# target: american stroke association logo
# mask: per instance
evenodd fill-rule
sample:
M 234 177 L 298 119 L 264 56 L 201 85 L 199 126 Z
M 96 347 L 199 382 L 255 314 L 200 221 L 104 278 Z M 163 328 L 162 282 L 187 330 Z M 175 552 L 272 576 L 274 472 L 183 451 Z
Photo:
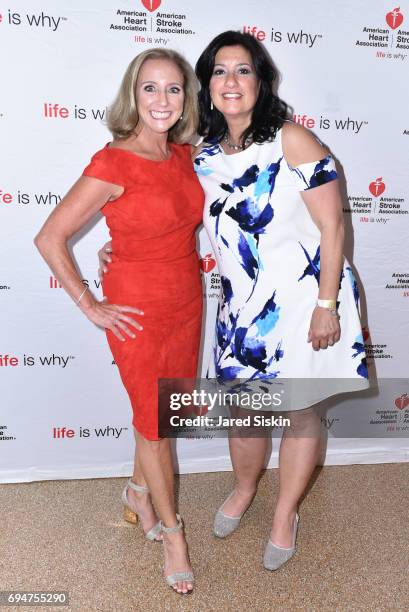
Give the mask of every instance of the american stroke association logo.
M 386 185 L 382 177 L 378 177 L 370 182 L 368 187 L 369 191 L 373 197 L 373 213 L 381 215 L 407 215 L 409 212 L 405 207 L 405 198 L 398 196 L 398 197 L 390 195 L 385 196 L 383 195 L 386 190 Z
M 375 56 L 380 59 L 392 59 L 398 61 L 403 61 L 407 59 L 409 48 L 409 30 L 401 29 L 400 27 L 404 21 L 404 15 L 401 10 L 399 5 L 389 11 L 384 18 L 384 22 L 377 25 L 367 25 L 363 26 L 361 35 L 356 41 L 355 46 L 362 48 L 368 47 L 375 50 Z
M 133 33 L 133 40 L 135 43 L 150 44 L 165 46 L 169 43 L 171 39 L 163 36 L 167 34 L 186 36 L 196 34 L 188 25 L 189 16 L 185 13 L 173 13 L 161 12 L 158 10 L 162 4 L 162 0 L 138 0 L 137 8 L 133 10 L 116 9 L 115 14 L 115 18 L 108 28 L 111 30 Z
M 348 206 L 343 209 L 344 213 L 353 214 L 361 214 L 359 221 L 363 223 L 375 223 L 386 224 L 389 220 L 400 216 L 409 214 L 406 204 L 405 198 L 399 194 L 389 193 L 389 187 L 383 176 L 379 176 L 369 181 L 368 186 L 368 191 L 365 193 L 348 196 Z

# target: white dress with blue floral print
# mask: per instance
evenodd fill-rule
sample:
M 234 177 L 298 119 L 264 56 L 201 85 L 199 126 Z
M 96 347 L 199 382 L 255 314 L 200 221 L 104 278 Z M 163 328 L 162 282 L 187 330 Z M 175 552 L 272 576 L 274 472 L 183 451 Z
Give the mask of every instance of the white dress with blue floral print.
M 320 268 L 320 233 L 313 221 L 299 192 L 317 187 L 338 178 L 332 156 L 292 168 L 283 157 L 280 129 L 274 141 L 259 145 L 254 143 L 239 153 L 226 155 L 219 144 L 205 144 L 195 161 L 195 169 L 206 195 L 204 223 L 214 250 L 221 278 L 221 292 L 217 316 L 214 352 L 214 366 L 208 372 L 223 381 L 281 378 L 336 378 L 345 380 L 335 392 L 355 390 L 367 386 L 367 372 L 359 312 L 359 299 L 357 285 L 349 263 L 344 261 L 338 298 L 341 332 L 341 341 L 326 350 L 314 351 L 307 339 L 311 317 L 318 295 Z

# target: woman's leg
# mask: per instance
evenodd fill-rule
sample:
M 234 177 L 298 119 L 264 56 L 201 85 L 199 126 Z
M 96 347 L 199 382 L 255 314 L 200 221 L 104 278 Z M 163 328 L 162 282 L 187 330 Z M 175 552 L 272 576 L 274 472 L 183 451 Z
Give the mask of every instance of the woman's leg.
M 284 429 L 279 455 L 279 492 L 270 537 L 272 542 L 282 547 L 289 548 L 293 546 L 293 529 L 297 505 L 301 496 L 305 490 L 319 458 L 320 444 L 320 418 L 314 407 L 303 410 L 291 412 L 286 415 L 290 418 L 291 426 Z
M 264 466 L 268 445 L 268 438 L 242 437 L 238 437 L 233 430 L 229 438 L 229 443 L 230 455 L 233 467 L 235 480 L 235 487 L 233 492 L 223 506 L 223 513 L 228 516 L 235 517 L 240 516 L 246 509 L 249 505 L 256 491 L 258 479 Z
M 170 439 L 161 439 L 156 441 L 148 440 L 137 431 L 138 460 L 144 478 L 151 493 L 152 499 L 159 516 L 166 527 L 175 527 L 177 523 L 174 498 L 173 477 L 173 468 Z M 174 573 L 192 571 L 189 559 L 186 541 L 182 530 L 171 534 L 163 534 L 165 555 L 165 575 L 168 576 Z M 180 592 L 186 592 L 194 586 L 188 581 L 180 581 L 173 587 Z
M 130 504 L 137 512 L 143 530 L 146 533 L 152 529 L 158 522 L 158 518 L 152 503 L 150 494 L 138 492 L 128 487 L 126 494 Z M 134 464 L 134 468 L 132 477 L 132 481 L 136 484 L 142 486 L 147 486 L 147 484 L 140 465 L 137 444 L 135 448 Z M 162 539 L 162 536 L 160 533 L 157 537 L 158 541 Z M 137 431 L 134 429 L 135 442 L 137 437 Z

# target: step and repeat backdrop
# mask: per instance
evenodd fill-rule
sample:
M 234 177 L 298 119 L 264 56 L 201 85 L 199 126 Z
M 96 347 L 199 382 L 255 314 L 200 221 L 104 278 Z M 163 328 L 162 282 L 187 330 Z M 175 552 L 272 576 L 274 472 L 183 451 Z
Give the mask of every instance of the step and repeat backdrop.
M 0 395 L 0 482 L 127 475 L 132 471 L 133 436 L 129 403 L 102 331 L 93 326 L 73 304 L 35 250 L 33 236 L 87 164 L 92 154 L 111 139 L 103 121 L 129 60 L 146 48 L 160 46 L 179 50 L 194 64 L 204 46 L 218 33 L 229 28 L 249 32 L 266 46 L 281 73 L 280 95 L 291 105 L 295 120 L 312 130 L 335 154 L 342 178 L 348 257 L 352 261 L 362 294 L 363 334 L 371 375 L 383 380 L 408 376 L 409 288 L 409 117 L 406 110 L 409 93 L 409 3 L 378 0 L 316 0 L 285 3 L 274 0 L 209 0 L 200 3 L 195 0 L 17 0 L 0 0 L 1 95 L 0 100 Z M 409 427 L 408 389 L 398 386 L 387 393 L 373 392 L 335 401 L 322 421 L 329 433 L 325 462 L 332 464 L 408 461 L 409 441 L 403 434 Z M 177 468 L 181 473 L 231 469 L 226 439 L 190 440 L 177 440 Z M 97 271 L 97 250 L 109 237 L 105 222 L 100 217 L 72 243 L 84 283 L 98 296 L 102 297 Z M 209 355 L 219 288 L 219 275 L 211 248 L 202 229 L 199 238 L 206 302 L 206 317 L 203 330 L 203 369 Z M 358 415 L 364 432 L 360 437 L 340 437 L 336 431 L 351 414 Z M 277 465 L 278 440 L 274 439 L 270 465 Z

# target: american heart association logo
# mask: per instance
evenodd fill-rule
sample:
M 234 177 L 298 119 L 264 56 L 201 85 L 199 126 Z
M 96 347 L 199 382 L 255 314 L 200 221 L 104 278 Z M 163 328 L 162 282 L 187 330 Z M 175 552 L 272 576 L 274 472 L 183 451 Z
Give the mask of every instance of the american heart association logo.
M 148 11 L 153 12 L 158 9 L 161 4 L 161 0 L 142 0 L 142 3 L 143 5 Z
M 369 186 L 369 190 L 374 197 L 377 197 L 381 195 L 385 190 L 385 185 L 382 180 L 382 177 L 378 177 L 375 181 L 371 182 Z
M 217 261 L 213 258 L 211 253 L 207 253 L 200 261 L 200 264 L 203 271 L 206 273 L 210 272 L 215 266 Z
M 402 24 L 403 20 L 403 15 L 400 11 L 400 7 L 396 7 L 386 15 L 386 21 L 389 26 L 393 30 L 397 28 Z
M 399 410 L 403 410 L 407 408 L 409 405 L 409 398 L 407 393 L 406 393 L 404 394 L 403 394 L 399 397 L 395 399 L 395 405 Z

